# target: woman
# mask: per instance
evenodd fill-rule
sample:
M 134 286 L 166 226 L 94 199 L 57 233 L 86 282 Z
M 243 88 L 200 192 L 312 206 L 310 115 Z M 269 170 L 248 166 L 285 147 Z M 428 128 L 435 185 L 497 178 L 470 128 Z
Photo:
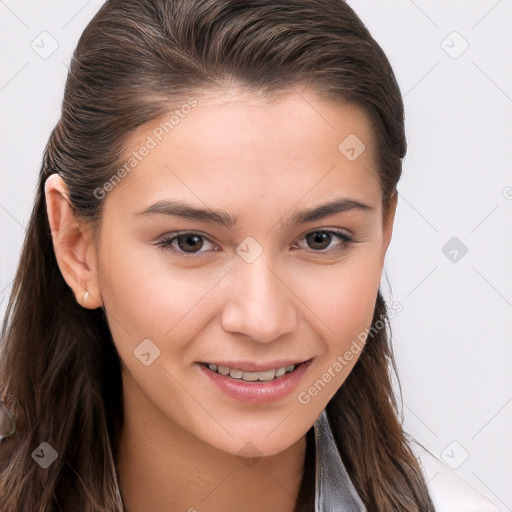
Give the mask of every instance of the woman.
M 3 347 L 0 380 L 5 437 L 1 445 L 0 511 L 209 511 L 248 510 L 311 511 L 315 510 L 434 511 L 425 479 L 398 417 L 389 368 L 394 366 L 389 339 L 389 317 L 400 305 L 389 310 L 378 288 L 385 255 L 391 239 L 405 141 L 403 103 L 389 61 L 350 7 L 339 0 L 236 1 L 232 0 L 108 0 L 85 30 L 71 62 L 60 119 L 45 150 L 36 200 L 2 332 Z

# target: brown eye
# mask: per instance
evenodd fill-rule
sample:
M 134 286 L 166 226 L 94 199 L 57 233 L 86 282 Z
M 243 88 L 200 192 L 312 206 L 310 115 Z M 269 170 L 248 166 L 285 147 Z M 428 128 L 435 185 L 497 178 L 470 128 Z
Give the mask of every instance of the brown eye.
M 203 244 L 202 238 L 199 236 L 191 234 L 186 235 L 181 235 L 175 238 L 177 239 L 179 248 L 185 252 L 195 252 L 201 248 Z
M 324 231 L 320 231 L 311 233 L 306 236 L 306 239 L 310 248 L 320 250 L 322 250 L 328 247 L 331 241 L 332 236 L 328 232 Z
M 331 251 L 343 249 L 356 241 L 341 231 L 325 229 L 327 230 L 318 230 L 310 233 L 304 236 L 304 240 L 306 241 L 307 247 L 315 252 L 319 252 L 330 253 Z
M 169 250 L 180 255 L 190 255 L 192 256 L 216 250 L 216 245 L 205 236 L 199 233 L 193 232 L 179 232 L 166 235 L 157 245 L 161 248 Z

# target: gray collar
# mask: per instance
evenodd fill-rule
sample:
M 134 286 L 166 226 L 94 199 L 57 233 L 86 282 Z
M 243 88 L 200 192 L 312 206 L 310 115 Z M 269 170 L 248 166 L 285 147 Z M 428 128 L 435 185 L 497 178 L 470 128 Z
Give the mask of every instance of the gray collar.
M 315 471 L 316 477 L 315 482 L 315 512 L 366 512 L 366 509 L 350 479 L 337 448 L 327 416 L 325 409 L 314 424 L 315 440 Z

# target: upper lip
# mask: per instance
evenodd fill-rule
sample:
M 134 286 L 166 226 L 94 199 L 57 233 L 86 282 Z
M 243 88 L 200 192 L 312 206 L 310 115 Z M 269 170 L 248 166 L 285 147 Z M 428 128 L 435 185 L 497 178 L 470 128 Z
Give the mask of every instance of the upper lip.
M 251 371 L 253 372 L 264 371 L 272 369 L 276 369 L 293 365 L 297 365 L 304 362 L 309 362 L 309 358 L 308 360 L 278 360 L 266 363 L 257 363 L 253 361 L 211 361 L 203 362 L 203 364 L 213 364 L 217 366 L 227 367 L 231 369 L 237 369 L 243 371 Z

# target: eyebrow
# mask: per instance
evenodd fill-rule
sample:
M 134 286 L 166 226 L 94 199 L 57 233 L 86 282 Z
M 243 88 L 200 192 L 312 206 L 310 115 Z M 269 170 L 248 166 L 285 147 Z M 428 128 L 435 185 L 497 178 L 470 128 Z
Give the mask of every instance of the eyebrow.
M 135 216 L 146 216 L 158 214 L 181 217 L 187 219 L 222 225 L 229 229 L 234 228 L 237 222 L 237 217 L 229 214 L 225 211 L 207 208 L 199 208 L 185 203 L 181 201 L 167 200 L 161 200 L 141 211 L 135 212 Z M 315 221 L 334 214 L 339 213 L 356 210 L 366 212 L 370 212 L 375 209 L 369 205 L 353 199 L 343 198 L 336 198 L 318 206 L 308 209 L 302 210 L 293 214 L 289 219 L 284 222 L 285 225 L 291 225 Z

